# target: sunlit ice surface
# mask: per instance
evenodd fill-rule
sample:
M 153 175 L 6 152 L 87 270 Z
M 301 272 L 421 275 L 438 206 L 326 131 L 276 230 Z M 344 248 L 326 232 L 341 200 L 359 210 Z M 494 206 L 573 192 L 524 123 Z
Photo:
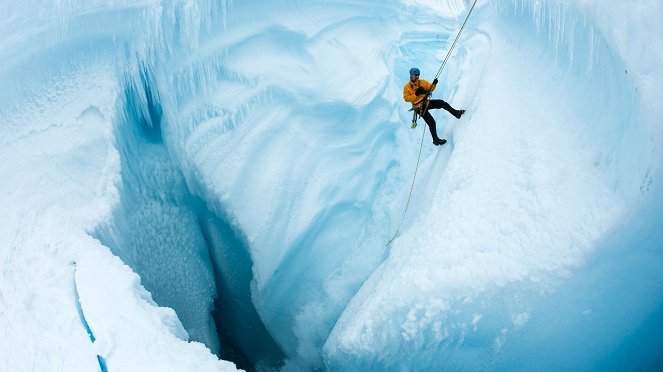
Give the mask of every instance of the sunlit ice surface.
M 420 67 L 423 79 L 433 80 L 472 4 L 465 1 L 294 1 L 194 2 L 2 2 L 0 82 L 1 245 L 0 325 L 9 340 L 0 347 L 2 370 L 210 370 L 354 370 L 361 367 L 379 370 L 524 370 L 653 369 L 660 365 L 661 295 L 661 127 L 663 6 L 654 0 L 628 4 L 616 1 L 479 1 L 432 94 L 467 112 L 459 121 L 439 109 L 433 113 L 447 146 L 432 146 L 424 122 L 413 130 L 402 92 L 410 66 Z M 415 167 L 418 175 L 405 213 Z

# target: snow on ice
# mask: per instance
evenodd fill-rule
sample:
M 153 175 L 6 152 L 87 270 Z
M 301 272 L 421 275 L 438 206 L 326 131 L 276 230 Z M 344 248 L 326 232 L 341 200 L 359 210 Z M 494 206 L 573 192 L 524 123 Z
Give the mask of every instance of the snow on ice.
M 493 2 L 480 0 L 433 94 L 468 112 L 460 121 L 443 112 L 433 112 L 447 145 L 433 146 L 423 122 L 413 131 L 402 91 L 412 65 L 421 68 L 423 78 L 432 81 L 472 3 L 468 0 L 310 1 L 152 1 L 0 2 L 0 132 L 0 332 L 0 370 L 222 371 L 245 370 L 522 370 L 655 369 L 661 366 L 663 315 L 663 190 L 661 186 L 663 94 L 663 5 L 656 1 L 516 0 Z M 423 149 L 411 203 L 404 213 L 423 135 Z M 402 222 L 400 233 L 390 246 L 386 244 Z

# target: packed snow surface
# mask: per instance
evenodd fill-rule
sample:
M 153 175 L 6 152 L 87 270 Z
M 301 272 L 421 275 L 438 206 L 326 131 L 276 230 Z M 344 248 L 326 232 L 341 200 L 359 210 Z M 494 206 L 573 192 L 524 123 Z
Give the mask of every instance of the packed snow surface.
M 0 219 L 0 370 L 222 371 L 247 370 L 622 370 L 655 369 L 663 365 L 663 190 L 661 186 L 663 125 L 663 5 L 659 1 L 479 0 L 440 77 L 433 96 L 467 112 L 459 121 L 441 109 L 432 112 L 446 145 L 434 147 L 423 119 L 414 130 L 401 92 L 413 65 L 430 81 L 436 76 L 473 2 L 467 0 L 307 1 L 100 1 L 0 2 L 0 13 Z

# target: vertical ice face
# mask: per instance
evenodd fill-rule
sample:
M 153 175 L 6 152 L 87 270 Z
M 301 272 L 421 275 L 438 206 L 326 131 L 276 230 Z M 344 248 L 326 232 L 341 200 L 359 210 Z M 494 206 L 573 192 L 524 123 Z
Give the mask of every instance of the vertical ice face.
M 261 319 L 285 355 L 289 367 L 308 369 L 321 367 L 320 350 L 334 322 L 353 293 L 378 264 L 383 252 L 382 237 L 388 233 L 389 217 L 384 207 L 398 193 L 400 181 L 396 171 L 393 114 L 399 94 L 391 94 L 394 85 L 388 78 L 397 50 L 392 41 L 398 37 L 398 7 L 393 4 L 307 2 L 276 6 L 266 2 L 237 4 L 227 22 L 227 32 L 216 28 L 202 38 L 199 54 L 178 56 L 170 68 L 159 68 L 158 77 L 163 84 L 164 136 L 166 144 L 179 163 L 190 188 L 218 216 L 223 216 L 238 232 L 249 253 L 253 277 L 251 294 Z
M 124 100 L 119 101 L 116 119 L 116 145 L 121 161 L 120 202 L 109 223 L 101 226 L 95 235 L 128 265 L 141 276 L 142 283 L 159 305 L 174 308 L 192 340 L 203 342 L 215 353 L 219 353 L 219 341 L 211 315 L 216 290 L 209 251 L 200 227 L 196 199 L 188 192 L 182 174 L 171 159 L 163 144 L 162 131 L 162 111 L 157 88 L 148 70 L 141 70 L 139 76 L 125 86 Z
M 228 32 L 217 23 L 196 35 L 185 28 L 171 40 L 170 31 L 182 28 L 179 16 L 161 32 L 163 39 L 132 57 L 138 67 L 129 65 L 125 76 L 133 90 L 125 104 L 135 118 L 125 119 L 119 114 L 118 148 L 123 156 L 123 200 L 113 223 L 121 225 L 99 236 L 116 250 L 125 256 L 139 256 L 132 266 L 144 277 L 168 279 L 171 274 L 192 290 L 182 298 L 174 298 L 178 288 L 153 283 L 155 299 L 172 297 L 173 308 L 197 313 L 189 317 L 200 320 L 209 307 L 208 289 L 203 281 L 211 269 L 197 253 L 186 261 L 191 266 L 173 268 L 186 252 L 199 252 L 201 245 L 192 216 L 197 212 L 189 199 L 195 196 L 222 225 L 202 228 L 207 248 L 229 241 L 214 237 L 228 228 L 235 234 L 239 265 L 221 261 L 233 255 L 210 251 L 215 268 L 232 267 L 236 272 L 216 274 L 217 294 L 230 282 L 254 278 L 251 298 L 234 312 L 255 305 L 266 326 L 265 333 L 237 330 L 233 336 L 236 343 L 264 344 L 266 363 L 280 358 L 280 347 L 294 363 L 308 369 L 320 365 L 320 349 L 334 321 L 354 291 L 378 263 L 383 251 L 380 242 L 364 250 L 365 242 L 378 242 L 386 230 L 388 215 L 378 207 L 397 189 L 392 171 L 393 127 L 388 126 L 392 101 L 380 97 L 391 86 L 383 81 L 394 49 L 390 42 L 372 37 L 378 32 L 396 36 L 396 9 L 375 4 L 331 5 L 320 3 L 276 9 L 267 17 L 252 17 L 266 2 L 234 8 L 235 18 L 227 21 Z M 129 228 L 120 228 L 126 218 L 135 215 L 150 236 L 162 236 L 167 241 L 154 244 Z M 224 309 L 248 294 L 249 286 L 247 282 L 239 297 L 231 287 L 231 303 L 216 302 L 217 314 L 233 315 Z M 206 340 L 205 327 L 182 319 L 187 330 L 204 329 L 193 339 Z M 156 219 L 144 214 L 160 207 L 165 214 Z M 182 34 L 197 41 L 180 45 Z M 267 328 L 279 345 L 270 345 Z
M 469 112 L 460 122 L 437 112 L 438 129 L 450 142 L 445 148 L 432 148 L 425 132 L 411 132 L 401 94 L 410 66 L 419 65 L 427 79 L 434 76 L 469 2 L 428 0 L 379 1 L 120 1 L 0 2 L 0 138 L 0 203 L 4 215 L 0 224 L 0 327 L 14 342 L 0 345 L 0 370 L 97 368 L 97 354 L 113 369 L 234 370 L 209 350 L 249 368 L 276 368 L 347 370 L 371 367 L 399 369 L 579 369 L 645 366 L 660 348 L 661 253 L 660 129 L 662 6 L 655 0 L 637 2 L 552 0 L 482 1 L 444 72 L 436 95 Z M 402 215 L 422 133 L 426 139 L 412 206 L 391 252 L 384 248 Z M 72 289 L 72 260 L 77 262 L 78 309 Z M 77 309 L 96 336 L 91 344 Z M 653 206 L 633 207 L 641 200 Z
M 646 243 L 631 232 L 630 215 L 649 216 L 637 203 L 645 195 L 658 205 L 657 195 L 641 191 L 651 182 L 650 172 L 659 168 L 655 138 L 661 137 L 651 127 L 654 116 L 638 90 L 640 83 L 629 75 L 617 41 L 608 39 L 577 3 L 552 1 L 487 3 L 479 10 L 459 53 L 465 53 L 455 102 L 471 107 L 467 120 L 454 125 L 450 161 L 430 167 L 440 177 L 422 181 L 425 196 L 430 202 L 394 246 L 387 261 L 365 283 L 336 324 L 323 350 L 328 368 L 342 370 L 370 366 L 410 370 L 477 369 L 582 369 L 602 365 L 603 359 L 647 321 L 652 304 L 660 304 L 660 298 L 636 300 L 641 308 L 621 324 L 627 331 L 610 326 L 622 316 L 612 297 L 626 286 L 615 282 L 606 268 L 622 273 L 637 270 L 615 257 L 640 262 L 643 255 L 651 258 L 658 232 Z M 662 260 L 658 257 L 645 267 L 633 288 L 640 294 L 659 276 L 654 269 Z M 654 233 L 658 224 L 651 219 L 639 234 Z M 648 363 L 633 357 L 629 363 Z M 657 324 L 661 316 L 655 315 L 650 323 Z
M 545 47 L 546 58 L 549 63 L 548 70 L 539 72 L 568 79 L 570 86 L 563 86 L 559 92 L 560 96 L 559 104 L 576 117 L 590 124 L 569 129 L 583 147 L 591 148 L 591 155 L 597 168 L 604 173 L 607 181 L 626 198 L 634 196 L 632 190 L 639 188 L 646 180 L 651 167 L 653 144 L 652 140 L 654 133 L 647 119 L 650 109 L 641 92 L 642 85 L 637 72 L 629 71 L 633 63 L 630 56 L 621 53 L 623 43 L 638 45 L 637 41 L 615 39 L 611 33 L 610 26 L 600 23 L 591 7 L 571 1 L 544 1 L 538 2 L 514 1 L 496 6 L 502 29 L 521 35 L 513 40 L 520 43 L 521 38 L 533 37 L 536 43 Z M 630 33 L 635 33 L 639 27 L 631 26 Z M 519 16 L 512 16 L 515 9 Z

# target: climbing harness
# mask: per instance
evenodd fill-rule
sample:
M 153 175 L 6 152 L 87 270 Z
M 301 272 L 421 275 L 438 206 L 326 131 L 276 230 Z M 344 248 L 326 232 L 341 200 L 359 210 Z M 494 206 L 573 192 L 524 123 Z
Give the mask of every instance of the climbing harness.
M 411 186 L 404 211 L 397 229 L 394 235 L 387 243 L 387 247 L 389 247 L 399 234 L 404 220 L 409 207 L 413 190 L 417 175 L 420 162 L 423 145 L 425 134 L 425 125 L 422 131 L 422 136 L 419 153 Z M 444 60 L 434 78 L 438 79 L 449 58 L 457 43 L 478 0 L 474 0 L 472 5 Z M 414 108 L 412 109 L 413 113 L 412 128 L 416 128 L 417 124 L 416 122 L 418 116 L 423 116 L 427 111 L 431 92 L 428 92 L 424 99 L 424 103 L 420 109 Z
M 424 102 L 423 107 L 415 107 L 410 109 L 409 111 L 413 111 L 413 117 L 411 127 L 413 129 L 415 129 L 417 125 L 417 119 L 419 116 L 423 116 L 423 112 L 427 110 L 429 102 L 429 97 L 431 93 L 429 92 L 421 102 Z

